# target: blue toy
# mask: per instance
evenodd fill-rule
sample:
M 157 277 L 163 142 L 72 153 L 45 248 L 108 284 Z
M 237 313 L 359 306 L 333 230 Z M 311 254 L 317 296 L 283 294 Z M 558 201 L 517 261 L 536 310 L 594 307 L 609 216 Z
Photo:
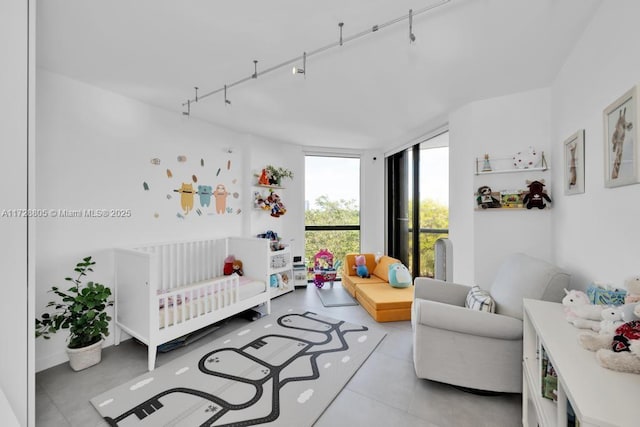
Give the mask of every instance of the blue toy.
M 357 255 L 355 258 L 355 266 L 357 276 L 361 277 L 362 278 L 369 278 L 370 276 L 368 269 L 366 265 L 366 260 L 364 255 Z

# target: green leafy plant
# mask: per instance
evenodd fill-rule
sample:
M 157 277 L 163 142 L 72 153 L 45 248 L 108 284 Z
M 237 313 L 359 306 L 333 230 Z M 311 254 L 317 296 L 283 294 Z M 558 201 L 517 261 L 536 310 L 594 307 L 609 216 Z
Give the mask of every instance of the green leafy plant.
M 98 342 L 109 334 L 108 327 L 111 317 L 106 314 L 106 308 L 113 305 L 113 301 L 108 300 L 112 293 L 109 287 L 90 281 L 83 287 L 81 278 L 87 276 L 87 272 L 93 272 L 92 266 L 96 264 L 89 255 L 77 264 L 74 270 L 77 274 L 77 278 L 68 277 L 64 279 L 73 284 L 66 292 L 53 285 L 50 291 L 60 297 L 61 301 L 50 301 L 46 307 L 53 307 L 57 311 L 42 314 L 41 318 L 35 320 L 35 336 L 50 339 L 50 335 L 61 329 L 68 329 L 70 333 L 68 347 L 74 349 L 84 347 Z
M 271 165 L 267 165 L 266 169 L 272 179 L 280 184 L 282 178 L 287 178 L 292 179 L 294 175 L 293 176 L 293 172 L 288 169 L 281 167 L 276 167 Z

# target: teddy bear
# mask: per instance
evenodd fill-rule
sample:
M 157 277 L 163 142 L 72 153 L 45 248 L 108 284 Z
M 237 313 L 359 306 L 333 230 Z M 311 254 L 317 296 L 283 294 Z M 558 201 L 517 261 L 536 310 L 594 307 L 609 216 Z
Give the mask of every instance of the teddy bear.
M 614 332 L 598 335 L 585 333 L 578 335 L 578 340 L 583 347 L 589 350 L 596 352 L 596 358 L 600 365 L 609 369 L 622 372 L 640 373 L 640 320 L 631 320 L 617 327 Z M 636 304 L 633 310 L 633 313 L 636 319 L 640 318 L 640 304 Z
M 365 256 L 361 254 L 362 255 L 357 255 L 355 258 L 355 264 L 353 267 L 356 271 L 356 273 L 359 277 L 364 278 L 369 278 L 370 276 L 368 269 L 366 265 L 366 261 Z
M 527 209 L 532 209 L 530 208 L 536 207 L 543 210 L 546 206 L 544 200 L 551 202 L 550 197 L 546 193 L 544 189 L 544 180 L 537 180 L 531 181 L 527 180 L 527 185 L 530 191 L 524 196 L 523 201 Z
M 582 291 L 576 290 L 570 290 L 564 289 L 566 294 L 562 301 L 564 308 L 566 320 L 577 328 L 584 329 L 591 329 L 597 332 L 600 330 L 600 322 L 602 319 L 601 312 L 605 306 L 590 304 L 587 294 Z
M 640 302 L 640 277 L 635 277 L 625 281 L 625 287 L 627 291 L 625 298 L 625 304 L 637 303 Z

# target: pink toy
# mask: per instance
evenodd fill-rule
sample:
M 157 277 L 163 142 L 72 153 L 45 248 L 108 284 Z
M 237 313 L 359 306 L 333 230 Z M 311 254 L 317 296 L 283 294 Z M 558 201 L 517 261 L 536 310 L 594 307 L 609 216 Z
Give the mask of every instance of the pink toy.
M 356 270 L 356 274 L 360 277 L 363 278 L 369 278 L 370 276 L 368 269 L 366 265 L 366 260 L 364 255 L 357 255 L 355 258 L 355 265 L 352 267 Z

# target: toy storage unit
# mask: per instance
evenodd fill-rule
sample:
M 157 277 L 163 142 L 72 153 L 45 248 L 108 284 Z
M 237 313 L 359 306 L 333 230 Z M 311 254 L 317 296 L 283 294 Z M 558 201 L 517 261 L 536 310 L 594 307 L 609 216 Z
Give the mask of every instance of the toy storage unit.
M 270 251 L 268 255 L 269 287 L 270 285 L 271 298 L 273 298 L 285 294 L 294 290 L 294 274 L 290 249 L 290 246 L 286 246 L 282 249 Z
M 536 300 L 524 299 L 523 348 L 523 427 L 568 426 L 567 413 L 569 403 L 581 427 L 594 426 L 639 426 L 638 417 L 633 409 L 637 403 L 637 395 L 640 388 L 640 375 L 613 371 L 599 365 L 594 353 L 581 347 L 577 339 L 578 334 L 584 331 L 575 327 L 566 321 L 563 304 Z M 547 356 L 557 374 L 557 403 L 543 396 L 543 353 Z

